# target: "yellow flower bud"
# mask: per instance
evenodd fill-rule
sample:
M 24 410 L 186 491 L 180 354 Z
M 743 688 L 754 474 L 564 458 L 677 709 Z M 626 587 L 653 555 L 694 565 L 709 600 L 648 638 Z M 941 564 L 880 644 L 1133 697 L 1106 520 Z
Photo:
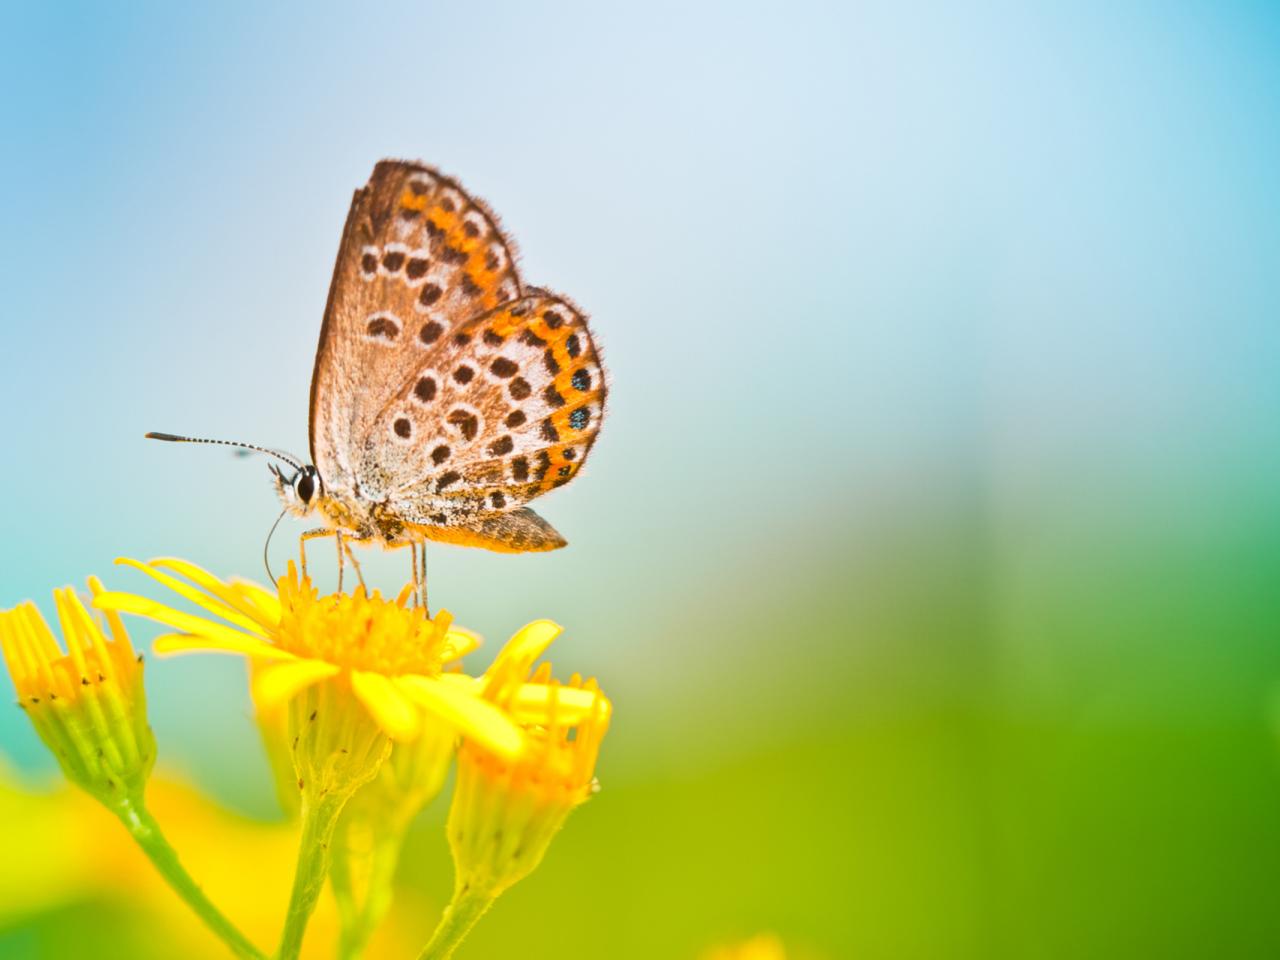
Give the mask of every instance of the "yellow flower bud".
M 0 644 L 21 705 L 44 743 L 53 752 L 67 778 L 109 806 L 140 799 L 156 758 L 156 744 L 146 716 L 142 658 L 137 655 L 117 614 L 107 613 L 108 638 L 70 587 L 55 591 L 54 598 L 67 650 L 65 654 L 34 604 L 29 601 L 0 614 Z M 88 584 L 95 595 L 104 591 L 99 581 L 91 577 Z
M 513 637 L 483 681 L 484 696 L 523 726 L 528 748 L 516 758 L 500 756 L 476 741 L 465 740 L 459 751 L 457 781 L 447 828 L 455 863 L 457 892 L 472 891 L 494 898 L 535 869 L 570 812 L 596 791 L 595 766 L 600 745 L 608 726 L 612 707 L 594 680 L 584 681 L 576 675 L 564 686 L 552 680 L 549 663 L 530 674 L 531 665 L 562 629 L 546 620 L 527 625 Z

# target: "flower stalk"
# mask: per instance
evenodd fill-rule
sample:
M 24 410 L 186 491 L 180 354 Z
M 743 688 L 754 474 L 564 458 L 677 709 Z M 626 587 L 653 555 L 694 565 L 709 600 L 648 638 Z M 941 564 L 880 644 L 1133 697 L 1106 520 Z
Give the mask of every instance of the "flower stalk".
M 316 802 L 303 801 L 302 818 L 303 827 L 294 881 L 286 916 L 285 925 L 277 955 L 278 960 L 296 960 L 300 953 L 306 928 L 323 888 L 328 869 L 330 845 L 345 798 L 331 795 Z
M 463 887 L 456 891 L 431 939 L 420 954 L 418 960 L 448 960 L 497 898 L 497 894 L 474 888 Z
M 377 775 L 392 743 L 372 716 L 358 705 L 353 694 L 340 683 L 312 685 L 296 695 L 289 704 L 289 731 L 292 736 L 293 761 L 301 795 L 302 831 L 295 877 L 278 955 L 279 960 L 297 960 L 305 932 L 328 874 L 334 833 L 343 810 L 350 798 Z
M 165 881 L 219 939 L 238 957 L 248 960 L 266 960 L 265 954 L 255 947 L 211 901 L 182 865 L 176 852 L 164 836 L 158 823 L 143 804 L 126 799 L 114 807 L 113 811 Z
M 341 924 L 338 957 L 342 960 L 352 960 L 361 956 L 373 934 L 391 906 L 393 895 L 393 882 L 405 834 L 396 824 L 383 828 L 364 811 L 354 812 L 349 805 L 347 813 L 341 818 L 334 840 L 330 877 Z
M 358 958 L 391 905 L 395 873 L 406 834 L 416 814 L 440 793 L 455 751 L 457 735 L 450 727 L 429 723 L 415 742 L 395 744 L 374 780 L 358 792 L 345 809 L 335 836 L 330 877 L 342 925 L 339 958 Z

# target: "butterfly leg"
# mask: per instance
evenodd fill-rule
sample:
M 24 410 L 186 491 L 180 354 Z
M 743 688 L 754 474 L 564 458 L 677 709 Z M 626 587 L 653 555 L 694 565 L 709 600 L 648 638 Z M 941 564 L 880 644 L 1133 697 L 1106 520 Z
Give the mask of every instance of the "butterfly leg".
M 363 578 L 361 568 L 357 560 L 352 546 L 352 542 L 357 539 L 350 536 L 344 539 L 339 535 L 340 542 L 345 551 L 347 557 L 350 561 L 358 580 L 360 587 L 365 589 L 367 594 L 367 588 Z
M 423 610 L 426 616 L 430 616 L 427 601 L 426 570 L 426 542 L 410 541 L 411 553 L 411 574 L 414 586 L 414 602 L 416 606 Z
M 414 587 L 413 596 L 413 606 L 418 607 L 420 604 L 420 587 L 418 579 L 418 565 L 417 554 L 418 546 L 417 542 L 410 541 L 411 555 L 411 576 Z
M 336 535 L 336 530 L 329 528 L 314 528 L 301 534 L 299 538 L 299 548 L 301 568 L 301 573 L 303 577 L 307 577 L 307 566 L 305 549 L 305 545 L 308 540 Z
M 424 540 L 420 545 L 420 572 L 415 570 L 415 580 L 419 585 L 421 606 L 426 616 L 430 618 L 427 593 L 426 541 Z

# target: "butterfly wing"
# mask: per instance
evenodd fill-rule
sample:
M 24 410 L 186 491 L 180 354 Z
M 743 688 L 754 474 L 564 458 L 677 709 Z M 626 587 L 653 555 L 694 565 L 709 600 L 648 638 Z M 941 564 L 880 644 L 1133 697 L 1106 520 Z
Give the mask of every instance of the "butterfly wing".
M 565 299 L 538 289 L 522 292 L 509 245 L 491 213 L 453 181 L 426 167 L 389 161 L 378 164 L 368 185 L 356 193 L 344 232 L 320 341 L 312 384 L 311 433 L 313 458 L 326 482 L 355 492 L 362 500 L 380 504 L 427 537 L 509 551 L 554 549 L 566 542 L 524 503 L 573 479 L 594 443 L 604 413 L 604 374 L 584 315 Z
M 480 547 L 494 551 L 514 553 L 554 550 L 567 545 L 567 541 L 543 518 L 526 506 L 503 512 L 495 512 L 469 517 L 455 525 L 444 526 L 426 525 L 413 525 L 431 540 L 467 546 Z
M 390 507 L 411 524 L 452 529 L 450 534 L 428 529 L 428 537 L 480 544 L 493 549 L 552 549 L 565 541 L 523 504 L 572 480 L 587 459 L 603 419 L 606 390 L 600 359 L 584 315 L 566 299 L 541 290 L 529 290 L 524 296 L 462 323 L 451 337 L 423 359 L 422 367 L 372 424 L 374 445 L 386 444 L 397 475 L 406 479 L 390 493 Z M 400 463 L 428 465 L 421 473 L 400 467 Z
M 396 161 L 378 162 L 367 185 L 355 194 L 343 233 L 321 331 L 312 382 L 310 424 L 312 458 L 325 481 L 350 490 L 360 481 L 362 495 L 376 497 L 398 479 L 384 476 L 375 453 L 363 448 L 371 421 L 421 365 L 422 360 L 466 320 L 519 296 L 521 288 L 510 246 L 491 213 L 451 179 L 426 166 Z

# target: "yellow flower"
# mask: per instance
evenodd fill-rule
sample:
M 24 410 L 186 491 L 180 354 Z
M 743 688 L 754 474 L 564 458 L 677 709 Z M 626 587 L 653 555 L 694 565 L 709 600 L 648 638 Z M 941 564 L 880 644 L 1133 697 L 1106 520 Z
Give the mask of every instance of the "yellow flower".
M 68 652 L 63 652 L 35 605 L 29 601 L 0 614 L 0 644 L 23 709 L 27 712 L 41 739 L 55 755 L 67 778 L 113 808 L 141 797 L 156 756 L 155 740 L 147 721 L 141 658 L 136 655 L 118 615 L 108 614 L 109 640 L 69 586 L 53 593 Z M 92 593 L 100 596 L 104 589 L 96 578 L 88 579 Z
M 531 667 L 563 629 L 546 620 L 530 623 L 512 638 L 483 678 L 476 682 L 484 698 L 523 725 L 529 746 L 518 758 L 504 757 L 474 738 L 466 738 L 459 751 L 457 783 L 448 823 L 448 834 L 455 861 L 457 890 L 479 890 L 493 898 L 536 868 L 569 813 L 596 791 L 595 766 L 600 744 L 608 728 L 612 707 L 594 680 L 585 681 L 576 674 L 563 686 L 552 679 L 550 663 L 534 671 Z
M 191 563 L 166 557 L 145 563 L 122 559 L 218 618 L 186 613 L 135 594 L 103 592 L 94 601 L 99 608 L 147 616 L 179 631 L 156 638 L 155 651 L 162 655 L 202 651 L 241 654 L 253 661 L 253 697 L 260 709 L 273 709 L 316 687 L 331 687 L 355 700 L 389 738 L 406 741 L 415 739 L 428 719 L 441 722 L 503 756 L 515 757 L 525 743 L 518 726 L 491 703 L 476 695 L 470 678 L 443 672 L 443 664 L 456 660 L 478 644 L 473 634 L 452 627 L 452 616 L 441 610 L 433 620 L 406 604 L 412 588 L 407 587 L 394 602 L 364 591 L 322 597 L 291 563 L 275 594 L 245 581 L 223 581 Z
M 350 799 L 379 774 L 395 740 L 410 743 L 422 737 L 463 735 L 508 760 L 517 759 L 527 746 L 519 724 L 484 695 L 471 678 L 442 669 L 477 645 L 475 636 L 452 628 L 452 616 L 442 611 L 433 619 L 407 604 L 413 585 L 408 585 L 393 602 L 360 589 L 322 597 L 292 563 L 274 593 L 248 583 L 222 580 L 187 562 L 168 558 L 145 563 L 124 560 L 213 616 L 189 614 L 132 593 L 102 593 L 94 602 L 103 609 L 146 616 L 180 631 L 157 638 L 154 649 L 161 654 L 212 651 L 245 655 L 252 664 L 252 694 L 261 718 L 268 721 L 282 704 L 286 715 L 286 736 L 299 791 L 302 834 L 294 884 L 277 958 L 296 960 L 329 869 L 331 848 L 340 815 Z

